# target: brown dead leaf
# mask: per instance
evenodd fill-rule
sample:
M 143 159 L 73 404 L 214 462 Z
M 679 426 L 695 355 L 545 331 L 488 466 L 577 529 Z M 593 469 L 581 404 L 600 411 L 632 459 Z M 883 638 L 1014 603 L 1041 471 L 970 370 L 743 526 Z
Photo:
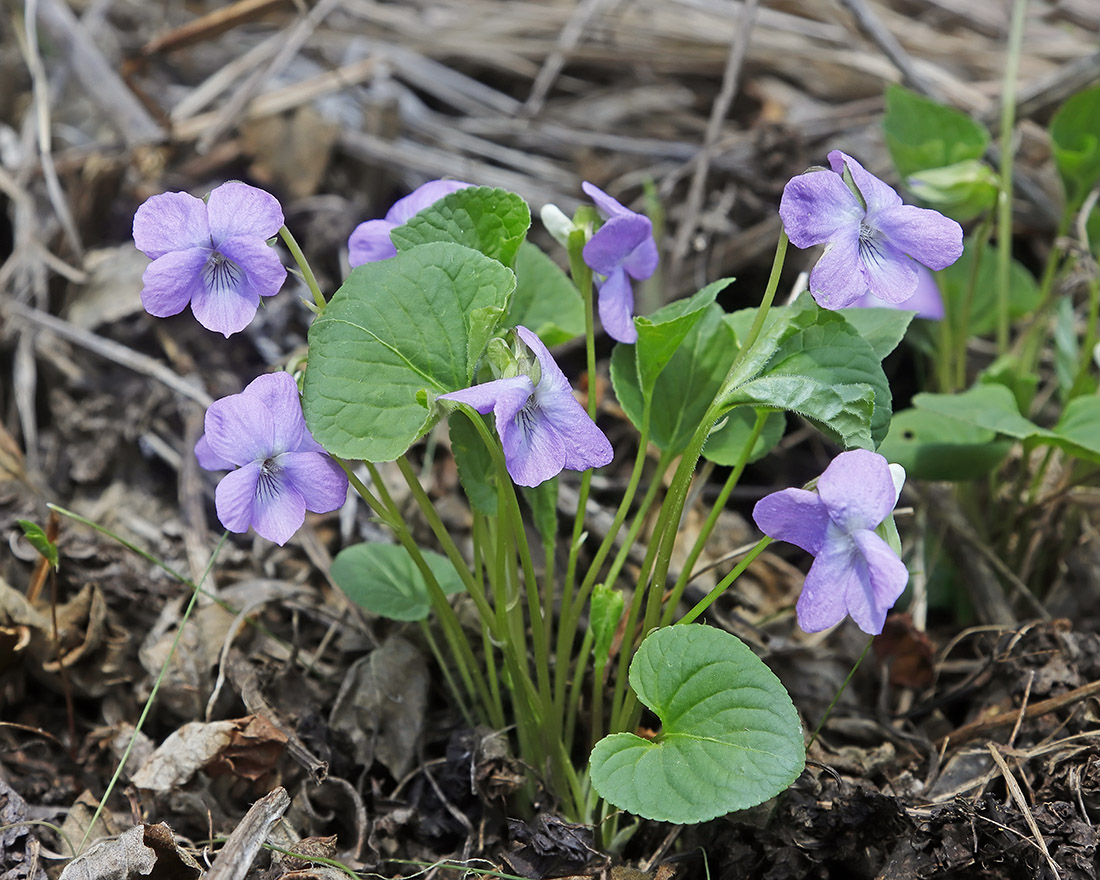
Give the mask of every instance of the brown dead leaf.
M 192 722 L 184 725 L 164 741 L 134 775 L 133 784 L 139 788 L 156 792 L 173 791 L 188 783 L 201 769 L 212 775 L 233 775 L 255 781 L 272 769 L 283 753 L 287 738 L 265 719 L 257 716 L 248 716 L 240 719 L 211 722 Z
M 67 865 L 58 880 L 134 880 L 138 878 L 155 876 L 159 880 L 195 880 L 203 871 L 195 859 L 177 845 L 170 829 L 165 823 L 153 825 L 140 825 L 132 827 L 115 839 L 100 842 Z
M 373 652 L 352 665 L 340 688 L 330 716 L 331 728 L 347 735 L 354 744 L 356 762 L 368 767 L 377 759 L 398 779 L 403 777 L 411 765 L 424 724 L 429 682 L 427 664 L 418 649 L 404 638 L 392 636 Z
M 254 781 L 268 774 L 276 765 L 284 753 L 288 737 L 263 716 L 250 716 L 236 721 L 237 727 L 231 734 L 230 741 L 203 769 L 209 776 L 229 775 Z
M 916 629 L 909 614 L 898 613 L 888 616 L 882 633 L 874 639 L 874 652 L 877 662 L 889 667 L 889 681 L 891 685 L 919 690 L 928 687 L 932 682 L 934 675 L 934 652 L 932 644 L 927 634 Z
M 99 803 L 91 791 L 86 790 L 74 801 L 67 814 L 61 828 L 63 840 L 66 838 L 76 846 L 85 836 L 90 841 L 116 837 L 120 832 L 108 810 L 101 812 L 93 827 L 92 820 Z

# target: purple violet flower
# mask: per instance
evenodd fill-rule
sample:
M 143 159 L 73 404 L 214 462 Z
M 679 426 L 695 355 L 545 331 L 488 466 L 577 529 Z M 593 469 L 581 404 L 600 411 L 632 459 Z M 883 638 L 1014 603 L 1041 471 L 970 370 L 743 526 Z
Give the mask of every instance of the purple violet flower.
M 784 188 L 779 212 L 790 241 L 800 248 L 824 244 L 826 249 L 810 273 L 810 291 L 819 305 L 833 310 L 849 306 L 868 292 L 889 303 L 903 303 L 917 291 L 919 264 L 938 271 L 955 262 L 962 253 L 962 230 L 958 223 L 935 211 L 906 205 L 892 188 L 865 170 L 858 162 L 840 151 L 831 151 L 828 156 L 832 170 L 814 170 L 795 177 Z
M 323 513 L 338 509 L 346 499 L 348 477 L 313 438 L 304 422 L 297 385 L 289 373 L 281 372 L 258 376 L 240 393 L 212 402 L 205 415 L 205 432 L 194 448 L 201 467 L 210 470 L 232 470 L 217 485 L 215 499 L 218 518 L 227 530 L 243 534 L 251 525 L 260 536 L 283 546 L 303 524 L 306 510 Z
M 418 213 L 453 192 L 473 185 L 453 180 L 434 180 L 426 183 L 393 204 L 383 219 L 370 220 L 358 225 L 348 239 L 349 263 L 354 267 L 370 262 L 388 259 L 396 255 L 397 251 L 389 236 L 390 231 L 405 223 Z
M 753 512 L 754 522 L 770 537 L 795 544 L 815 556 L 796 606 L 799 627 L 808 632 L 817 632 L 839 623 L 847 613 L 868 635 L 881 633 L 887 612 L 900 597 L 908 581 L 908 569 L 887 543 L 873 530 L 888 517 L 897 502 L 905 472 L 897 465 L 889 465 L 881 455 L 865 450 L 853 450 L 839 454 L 817 480 L 816 492 L 792 488 L 773 493 L 758 501 Z
M 632 320 L 634 303 L 631 281 L 648 279 L 655 271 L 659 259 L 650 219 L 630 210 L 586 180 L 581 188 L 594 202 L 606 221 L 585 245 L 582 253 L 584 261 L 595 273 L 604 276 L 603 281 L 597 280 L 599 316 L 605 330 L 616 341 L 630 343 L 637 341 L 637 333 Z
M 942 295 L 933 273 L 922 265 L 917 264 L 917 287 L 912 297 L 904 303 L 887 302 L 868 292 L 851 304 L 852 307 L 871 308 L 890 308 L 911 310 L 917 312 L 917 317 L 928 320 L 943 320 L 945 313 Z
M 267 242 L 285 223 L 279 202 L 269 193 L 237 181 L 222 184 L 210 193 L 206 202 L 183 192 L 164 193 L 152 196 L 139 207 L 132 222 L 135 245 L 153 261 L 143 273 L 142 304 L 155 317 L 166 317 L 180 313 L 189 304 L 198 323 L 227 337 L 245 328 L 255 315 L 261 298 L 278 293 L 287 275 L 278 254 Z
M 539 337 L 526 327 L 516 326 L 515 331 L 537 358 L 540 375 L 537 382 L 527 375 L 499 379 L 438 396 L 442 400 L 449 400 L 467 404 L 483 415 L 493 410 L 509 473 L 516 484 L 533 487 L 555 476 L 565 468 L 579 471 L 608 464 L 614 455 L 611 444 L 573 395 L 568 381 Z

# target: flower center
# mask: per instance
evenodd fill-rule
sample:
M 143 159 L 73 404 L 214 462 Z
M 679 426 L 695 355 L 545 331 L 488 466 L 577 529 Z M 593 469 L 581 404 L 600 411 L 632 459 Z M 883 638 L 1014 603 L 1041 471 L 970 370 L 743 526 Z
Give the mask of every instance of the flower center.
M 860 225 L 858 249 L 861 260 L 867 266 L 878 266 L 886 261 L 886 257 L 884 245 L 886 240 L 881 231 L 861 221 Z
M 243 273 L 238 265 L 218 251 L 214 251 L 202 269 L 202 277 L 204 284 L 208 290 L 215 293 L 236 292 L 239 288 Z
M 275 456 L 267 458 L 262 462 L 256 492 L 258 499 L 266 501 L 274 498 L 281 493 L 280 476 L 282 469 Z

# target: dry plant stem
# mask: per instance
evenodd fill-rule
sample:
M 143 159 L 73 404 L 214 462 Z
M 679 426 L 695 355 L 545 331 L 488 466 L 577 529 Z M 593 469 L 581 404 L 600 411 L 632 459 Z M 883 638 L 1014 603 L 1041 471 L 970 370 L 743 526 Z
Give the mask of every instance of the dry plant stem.
M 159 691 L 160 686 L 173 660 L 187 623 L 201 592 L 201 585 L 209 575 L 222 548 L 228 538 L 229 532 L 225 531 L 211 554 L 208 564 L 197 584 L 178 575 L 174 575 L 181 583 L 191 589 L 192 593 L 181 619 L 169 650 L 155 680 L 137 721 L 130 739 L 98 804 L 79 845 L 79 850 L 83 851 L 92 830 L 98 821 L 128 759 Z M 167 567 L 162 564 L 162 568 L 171 573 Z
M 1039 848 L 1056 880 L 1061 876 L 1059 867 L 1050 854 L 1043 836 L 1027 803 L 1027 799 L 995 743 L 988 743 L 988 749 L 1001 772 L 1011 796 L 1023 815 L 1033 836 L 1035 845 Z
M 265 842 L 268 834 L 290 805 L 291 799 L 284 788 L 279 786 L 255 802 L 230 836 L 206 875 L 204 880 L 242 880 L 251 868 L 253 861 Z
M 998 204 L 997 323 L 997 352 L 1003 354 L 1008 351 L 1010 326 L 1009 317 L 1009 288 L 1012 242 L 1012 205 L 1014 152 L 1013 148 L 1016 86 L 1022 42 L 1027 0 L 1014 0 L 1013 5 L 1003 85 L 1000 142 L 1001 161 L 1000 165 L 1001 181 Z
M 703 202 L 706 179 L 712 153 L 721 133 L 722 124 L 738 91 L 738 80 L 747 52 L 759 0 L 747 0 L 742 5 L 734 37 L 727 60 L 720 90 L 712 105 L 702 148 L 698 156 L 684 207 L 684 218 L 681 223 L 672 250 L 672 273 L 676 272 L 688 249 L 689 241 L 695 230 L 699 212 Z

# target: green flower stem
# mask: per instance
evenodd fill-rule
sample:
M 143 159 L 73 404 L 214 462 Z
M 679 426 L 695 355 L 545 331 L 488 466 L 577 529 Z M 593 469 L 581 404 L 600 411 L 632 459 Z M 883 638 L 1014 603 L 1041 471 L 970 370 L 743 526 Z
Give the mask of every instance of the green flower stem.
M 472 697 L 476 697 L 487 711 L 491 709 L 491 702 L 486 682 L 474 673 L 477 663 L 462 630 L 461 624 L 426 561 L 373 463 L 364 462 L 378 492 L 377 498 L 363 483 L 346 462 L 340 461 L 353 488 L 392 531 L 425 579 L 432 607 L 438 618 L 448 645 L 467 691 Z M 464 565 L 459 574 L 470 574 Z
M 661 625 L 669 625 L 685 589 L 691 578 L 694 567 L 717 523 L 720 515 L 733 491 L 740 479 L 770 412 L 764 409 L 757 409 L 754 426 L 735 466 L 731 471 L 710 512 L 693 546 L 684 563 L 683 568 L 672 590 Z
M 457 704 L 465 721 L 471 728 L 476 726 L 476 721 L 467 703 L 466 696 L 458 686 L 450 670 L 450 665 L 445 659 L 426 619 L 419 621 L 422 634 L 438 666 L 444 677 L 448 690 Z
M 586 661 L 591 654 L 594 641 L 594 634 L 590 626 L 585 631 L 574 669 L 574 674 L 569 687 L 569 698 L 566 705 L 563 741 L 573 744 L 576 728 L 576 723 L 580 705 L 580 697 L 585 677 Z
M 178 626 L 170 648 L 154 682 L 126 747 L 83 835 L 78 850 L 82 852 L 90 835 L 96 825 L 129 757 L 157 696 L 160 687 L 174 658 L 188 621 L 201 592 L 200 588 L 211 572 L 217 558 L 229 535 L 227 530 L 222 535 L 211 556 L 197 584 L 185 578 L 178 578 L 182 584 L 190 588 L 192 593 Z
M 318 311 L 323 311 L 327 304 L 313 272 L 300 247 L 287 226 L 283 225 L 278 232 L 302 273 L 303 278 L 313 297 Z
M 691 481 L 703 447 L 713 425 L 724 412 L 724 400 L 733 389 L 738 370 L 759 338 L 778 287 L 788 242 L 786 232 L 782 231 L 778 242 L 771 272 L 755 319 L 714 400 L 708 408 L 681 458 L 664 502 L 639 582 L 648 584 L 645 615 L 641 635 L 642 639 L 658 622 L 670 560 Z M 627 677 L 628 651 L 624 640 L 613 704 L 619 710 L 613 717 L 614 730 L 628 729 L 630 719 L 637 709 L 633 695 L 624 696 L 620 705 L 619 696 Z M 648 575 L 653 547 L 657 548 L 652 575 Z M 636 603 L 632 601 L 630 614 L 634 616 Z M 632 632 L 633 620 L 628 620 L 628 633 Z
M 485 667 L 494 709 L 500 719 L 505 717 L 495 656 L 495 649 L 492 635 L 493 629 L 491 617 L 487 618 L 482 612 L 482 637 Z M 474 564 L 477 574 L 478 594 L 483 600 L 478 606 L 488 608 L 485 592 L 484 580 L 488 565 L 484 564 L 483 556 L 487 551 L 490 527 L 487 518 L 475 511 L 473 517 L 473 526 L 472 533 L 474 549 Z
M 677 621 L 677 625 L 692 623 L 713 604 L 726 589 L 736 580 L 772 541 L 770 537 L 765 536 L 747 554 L 715 587 L 686 614 Z
M 564 707 L 566 685 L 575 635 L 584 607 L 595 584 L 600 570 L 626 518 L 642 476 L 647 456 L 651 406 L 647 398 L 644 403 L 640 439 L 633 470 L 627 487 L 613 521 L 594 557 L 576 595 L 563 598 L 561 609 L 561 619 L 556 646 L 557 666 L 555 670 L 555 711 L 560 715 Z M 583 668 L 585 655 L 583 648 L 579 660 L 579 666 Z M 632 537 L 627 537 L 626 549 L 632 544 Z M 566 736 L 566 742 L 571 741 L 571 736 Z M 606 583 L 614 583 L 614 577 Z
M 947 373 L 946 381 L 941 384 L 941 389 L 944 393 L 963 389 L 967 386 L 966 370 L 967 364 L 966 351 L 970 336 L 969 330 L 973 299 L 976 293 L 979 267 L 993 227 L 992 218 L 988 217 L 981 222 L 972 239 L 972 260 L 964 298 L 960 312 L 957 316 L 948 314 L 946 324 L 953 320 L 952 363 L 945 360 L 943 366 Z
M 589 417 L 595 421 L 597 408 L 597 380 L 594 335 L 594 317 L 593 272 L 583 260 L 583 248 L 588 239 L 584 230 L 574 230 L 569 237 L 567 250 L 572 277 L 584 303 L 587 383 L 587 410 Z M 571 602 L 576 582 L 576 571 L 584 527 L 584 514 L 590 489 L 592 473 L 591 468 L 582 474 L 578 495 L 578 507 L 576 512 L 563 588 L 563 607 L 568 607 Z
M 1017 80 L 1027 0 L 1014 0 L 1010 27 L 1002 93 L 1000 144 L 1000 190 L 998 204 L 997 323 L 997 348 L 999 354 L 1007 353 L 1009 344 L 1009 286 L 1012 244 L 1012 209 L 1014 152 L 1013 143 Z
M 785 230 L 781 230 L 768 281 L 754 321 L 728 373 L 722 388 L 726 392 L 726 385 L 734 375 L 760 336 L 768 313 L 776 295 L 785 259 L 785 254 L 789 241 Z
M 605 583 L 611 584 L 615 583 L 644 524 L 657 497 L 664 485 L 664 477 L 675 459 L 675 455 L 663 451 L 651 476 L 647 491 L 634 514 L 631 525 L 623 542 L 604 579 Z
M 806 747 L 807 753 L 816 740 L 828 718 L 870 650 L 874 641 L 874 636 L 871 636 L 862 652 L 838 690 L 815 729 Z

